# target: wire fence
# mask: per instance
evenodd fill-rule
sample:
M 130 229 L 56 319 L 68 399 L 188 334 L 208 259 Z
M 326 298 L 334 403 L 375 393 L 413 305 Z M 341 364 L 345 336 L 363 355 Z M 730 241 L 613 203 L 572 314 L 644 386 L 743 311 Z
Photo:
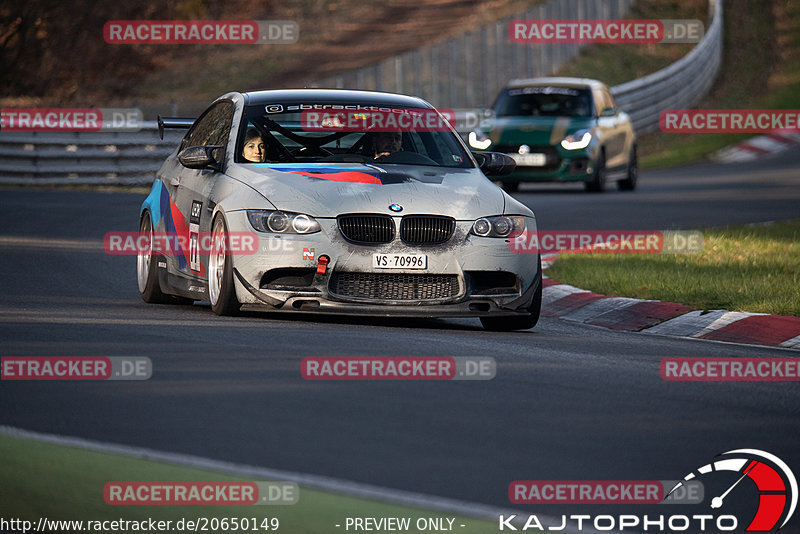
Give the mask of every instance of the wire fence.
M 547 75 L 578 53 L 579 45 L 559 43 L 526 45 L 510 42 L 507 37 L 508 25 L 512 19 L 552 18 L 557 19 L 584 18 L 618 18 L 627 11 L 634 0 L 613 0 L 604 4 L 591 0 L 553 0 L 530 11 L 443 43 L 404 54 L 378 64 L 336 77 L 330 86 L 393 91 L 422 96 L 440 107 L 465 108 L 487 103 L 509 79 Z M 163 161 L 176 147 L 182 135 L 181 131 L 167 130 L 163 140 L 159 139 L 155 124 L 148 123 L 138 132 L 118 133 L 22 133 L 0 132 L 0 184 L 149 184 Z M 613 87 L 618 105 L 630 115 L 638 134 L 656 130 L 661 110 L 688 108 L 697 104 L 710 90 L 721 66 L 723 43 L 723 0 L 709 0 L 709 26 L 702 40 L 683 58 L 656 73 Z
M 413 50 L 372 65 L 321 80 L 311 85 L 320 87 L 373 90 L 417 95 L 442 108 L 467 108 L 488 104 L 509 79 L 550 75 L 580 52 L 581 43 L 513 43 L 508 36 L 509 24 L 516 19 L 560 20 L 567 19 L 621 19 L 627 14 L 635 0 L 550 0 L 527 11 L 483 27 L 478 30 L 429 46 Z

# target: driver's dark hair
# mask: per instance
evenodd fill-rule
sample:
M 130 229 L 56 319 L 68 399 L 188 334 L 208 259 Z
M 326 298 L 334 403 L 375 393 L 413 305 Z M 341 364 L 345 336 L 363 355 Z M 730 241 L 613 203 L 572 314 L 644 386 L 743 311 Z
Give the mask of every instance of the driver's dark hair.
M 387 132 L 380 131 L 376 132 L 368 132 L 363 135 L 365 135 L 364 142 L 361 149 L 362 154 L 372 156 L 375 154 L 376 148 L 375 139 L 376 135 L 389 133 L 393 134 L 397 132 Z M 406 138 L 404 133 L 400 132 L 402 136 L 403 142 L 404 142 Z
M 253 127 L 248 127 L 245 134 L 244 141 L 244 145 L 245 145 L 254 139 L 259 139 L 263 141 L 263 137 L 261 133 L 257 129 Z

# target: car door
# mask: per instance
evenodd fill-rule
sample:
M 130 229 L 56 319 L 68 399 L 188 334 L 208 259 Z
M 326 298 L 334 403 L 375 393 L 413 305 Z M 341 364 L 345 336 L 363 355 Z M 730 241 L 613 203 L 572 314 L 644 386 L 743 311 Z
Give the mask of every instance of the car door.
M 207 235 L 211 228 L 211 215 L 213 208 L 210 198 L 216 180 L 224 169 L 192 169 L 182 166 L 177 178 L 168 185 L 172 202 L 170 207 L 179 243 L 187 245 L 175 256 L 176 260 L 175 270 L 181 277 L 207 279 L 206 266 L 201 260 L 201 236 Z M 215 103 L 204 112 L 195 122 L 182 141 L 181 150 L 193 146 L 220 146 L 214 152 L 216 159 L 224 165 L 225 151 L 230 133 L 234 107 L 232 101 L 224 100 Z
M 626 127 L 624 119 L 621 115 L 610 92 L 605 88 L 594 88 L 594 94 L 598 115 L 598 126 L 601 131 L 601 143 L 605 147 L 607 168 L 612 169 L 626 165 L 626 154 L 625 150 L 626 138 Z

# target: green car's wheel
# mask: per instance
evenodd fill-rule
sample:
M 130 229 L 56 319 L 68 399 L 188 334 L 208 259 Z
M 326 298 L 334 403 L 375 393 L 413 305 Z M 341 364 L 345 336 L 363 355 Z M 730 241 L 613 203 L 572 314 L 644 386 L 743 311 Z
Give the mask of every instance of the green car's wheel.
M 638 159 L 636 146 L 632 146 L 627 172 L 627 177 L 624 179 L 617 182 L 618 189 L 621 191 L 631 191 L 636 189 L 638 177 Z
M 600 192 L 604 191 L 606 182 L 606 176 L 607 172 L 605 162 L 605 153 L 603 151 L 595 164 L 595 169 L 591 179 L 585 182 L 585 190 L 589 192 Z

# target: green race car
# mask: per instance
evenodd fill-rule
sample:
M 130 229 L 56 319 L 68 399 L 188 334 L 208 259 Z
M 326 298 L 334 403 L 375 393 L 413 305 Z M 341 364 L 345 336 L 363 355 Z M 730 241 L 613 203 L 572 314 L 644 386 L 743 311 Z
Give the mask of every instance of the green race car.
M 516 191 L 521 182 L 545 181 L 584 182 L 587 191 L 599 192 L 604 190 L 607 180 L 616 179 L 619 190 L 634 190 L 637 182 L 637 159 L 636 138 L 629 116 L 618 108 L 608 87 L 599 81 L 579 78 L 536 78 L 524 80 L 514 80 L 500 92 L 485 121 L 467 137 L 470 145 L 474 149 L 506 153 L 516 160 L 517 166 L 513 173 L 503 177 L 503 186 L 508 191 Z

